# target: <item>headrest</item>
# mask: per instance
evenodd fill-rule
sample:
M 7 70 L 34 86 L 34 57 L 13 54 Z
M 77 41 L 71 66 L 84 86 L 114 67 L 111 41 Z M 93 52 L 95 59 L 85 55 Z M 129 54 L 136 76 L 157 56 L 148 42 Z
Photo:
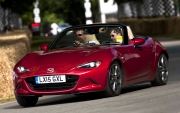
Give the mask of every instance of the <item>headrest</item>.
M 132 32 L 132 31 L 129 26 L 127 26 L 127 30 L 129 39 L 133 39 L 134 37 L 133 33 Z
M 96 38 L 95 34 L 86 34 L 86 40 L 89 41 L 95 41 L 97 43 L 95 44 L 100 44 L 98 40 Z

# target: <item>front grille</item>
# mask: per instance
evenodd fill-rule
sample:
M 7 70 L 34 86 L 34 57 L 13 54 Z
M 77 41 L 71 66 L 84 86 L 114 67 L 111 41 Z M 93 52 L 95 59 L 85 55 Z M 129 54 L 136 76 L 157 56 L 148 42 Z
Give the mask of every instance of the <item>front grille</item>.
M 65 90 L 73 88 L 75 86 L 77 82 L 79 77 L 77 76 L 70 75 L 66 75 L 66 82 L 62 83 L 52 83 L 40 84 L 36 84 L 35 81 L 35 77 L 31 77 L 26 79 L 26 81 L 30 87 L 34 90 L 44 91 L 55 90 Z

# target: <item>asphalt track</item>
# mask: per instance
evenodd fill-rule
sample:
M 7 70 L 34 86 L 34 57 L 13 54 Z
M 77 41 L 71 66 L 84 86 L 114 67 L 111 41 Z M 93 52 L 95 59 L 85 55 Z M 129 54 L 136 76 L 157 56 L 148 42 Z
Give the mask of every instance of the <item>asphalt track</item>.
M 169 70 L 169 80 L 167 85 L 157 87 L 153 87 L 148 83 L 136 85 L 122 89 L 122 94 L 118 96 L 109 98 L 101 98 L 100 96 L 96 96 L 92 94 L 83 96 L 66 95 L 54 96 L 45 96 L 40 98 L 36 106 L 32 107 L 24 108 L 18 105 L 16 101 L 0 104 L 0 113 L 180 113 L 180 40 L 171 40 L 164 38 L 158 38 L 162 44 L 166 47 L 170 55 Z

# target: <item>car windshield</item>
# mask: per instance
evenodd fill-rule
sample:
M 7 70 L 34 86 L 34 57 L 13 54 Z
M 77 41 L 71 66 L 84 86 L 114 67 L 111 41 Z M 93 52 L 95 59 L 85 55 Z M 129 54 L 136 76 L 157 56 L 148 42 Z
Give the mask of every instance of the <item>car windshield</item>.
M 51 49 L 61 48 L 70 47 L 89 46 L 95 46 L 108 45 L 112 44 L 115 45 L 119 45 L 123 43 L 123 30 L 121 26 L 106 26 L 102 25 L 104 26 L 91 26 L 75 27 L 71 27 L 60 33 L 58 37 L 56 38 L 51 46 Z M 116 41 L 113 41 L 111 37 L 113 37 L 113 33 L 115 34 L 116 32 L 116 35 L 119 31 L 121 35 L 115 37 L 116 39 Z M 113 32 L 111 31 L 114 30 Z

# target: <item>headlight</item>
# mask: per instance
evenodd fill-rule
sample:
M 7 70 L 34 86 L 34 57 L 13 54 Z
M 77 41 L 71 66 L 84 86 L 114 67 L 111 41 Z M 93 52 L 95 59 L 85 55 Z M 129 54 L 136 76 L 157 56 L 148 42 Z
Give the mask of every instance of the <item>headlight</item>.
M 95 61 L 93 62 L 88 63 L 78 66 L 76 67 L 78 68 L 93 68 L 98 67 L 101 63 L 101 61 Z
M 23 73 L 28 71 L 30 70 L 22 66 L 18 66 L 17 69 L 19 73 Z

